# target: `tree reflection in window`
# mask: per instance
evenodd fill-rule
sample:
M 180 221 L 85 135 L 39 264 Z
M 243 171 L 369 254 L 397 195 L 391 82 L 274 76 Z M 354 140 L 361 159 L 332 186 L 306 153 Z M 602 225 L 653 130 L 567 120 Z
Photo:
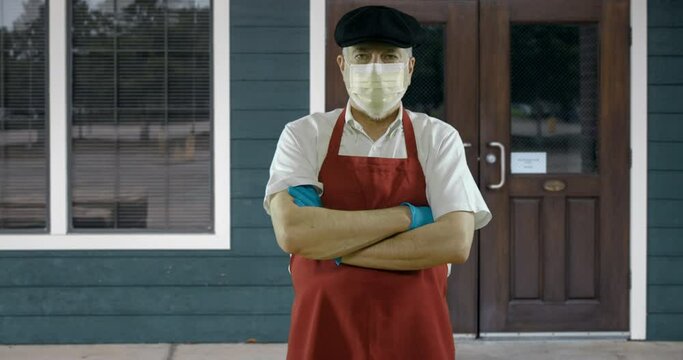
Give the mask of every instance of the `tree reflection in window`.
M 71 50 L 72 101 L 71 108 L 71 169 L 72 229 L 128 229 L 171 232 L 206 232 L 213 228 L 211 128 L 211 8 L 209 0 L 73 0 L 71 8 L 72 27 Z
M 511 152 L 545 152 L 547 156 L 547 173 L 596 173 L 597 168 L 598 50 L 598 29 L 596 24 L 513 24 L 511 28 L 511 54 L 510 59 L 511 89 Z
M 47 120 L 47 40 L 47 11 L 44 0 L 4 1 L 0 2 L 0 93 L 0 232 L 47 232 L 48 192 Z

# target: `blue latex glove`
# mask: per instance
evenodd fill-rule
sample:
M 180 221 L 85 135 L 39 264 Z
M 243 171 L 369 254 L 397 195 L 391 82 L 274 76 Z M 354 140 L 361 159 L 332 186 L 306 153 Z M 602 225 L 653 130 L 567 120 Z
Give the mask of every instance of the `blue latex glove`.
M 423 206 L 417 207 L 408 202 L 404 202 L 400 204 L 409 207 L 411 212 L 411 219 L 410 230 L 414 229 L 421 226 L 429 224 L 434 222 L 434 221 L 431 209 L 429 206 Z
M 321 199 L 317 192 L 316 188 L 312 185 L 301 185 L 297 186 L 290 186 L 288 189 L 288 193 L 294 198 L 294 202 L 300 207 L 309 206 L 318 207 L 322 207 Z

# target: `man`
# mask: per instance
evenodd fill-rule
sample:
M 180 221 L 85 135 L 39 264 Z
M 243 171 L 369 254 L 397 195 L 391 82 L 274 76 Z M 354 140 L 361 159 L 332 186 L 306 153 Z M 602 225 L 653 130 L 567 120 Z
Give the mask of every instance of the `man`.
M 404 109 L 401 101 L 412 76 L 416 60 L 412 55 L 412 47 L 419 45 L 422 28 L 415 18 L 389 7 L 369 6 L 356 9 L 344 15 L 336 26 L 335 39 L 343 53 L 336 58 L 350 98 L 345 108 L 307 116 L 287 124 L 279 140 L 272 164 L 263 207 L 271 215 L 277 242 L 290 255 L 290 269 L 295 293 L 287 359 L 453 359 L 455 353 L 446 299 L 446 286 L 450 263 L 462 264 L 468 258 L 474 231 L 486 225 L 492 217 L 467 166 L 462 140 L 457 130 L 443 121 Z

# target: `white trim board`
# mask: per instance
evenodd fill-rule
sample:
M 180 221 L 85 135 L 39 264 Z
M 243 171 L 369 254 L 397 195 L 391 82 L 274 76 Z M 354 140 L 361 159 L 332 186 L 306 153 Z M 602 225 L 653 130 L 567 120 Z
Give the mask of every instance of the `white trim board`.
M 632 33 L 630 81 L 630 107 L 631 111 L 630 122 L 630 127 L 632 158 L 632 166 L 630 170 L 630 258 L 631 280 L 630 305 L 630 324 L 631 340 L 645 340 L 647 325 L 647 239 L 647 188 L 648 171 L 647 154 L 648 145 L 647 84 L 647 0 L 630 0 L 630 10 Z
M 212 1 L 213 21 L 213 84 L 214 164 L 214 218 L 215 230 L 214 234 L 200 233 L 167 233 L 161 234 L 133 233 L 101 234 L 67 233 L 68 180 L 67 168 L 68 146 L 67 142 L 68 116 L 68 70 L 67 37 L 68 31 L 67 0 L 47 0 L 49 16 L 48 40 L 49 84 L 49 107 L 50 211 L 50 234 L 22 234 L 12 233 L 0 234 L 0 250 L 135 250 L 139 249 L 152 250 L 182 249 L 189 250 L 215 249 L 230 250 L 230 85 L 230 46 L 228 41 L 230 28 L 230 1 Z
M 647 4 L 646 0 L 631 0 L 631 19 L 633 40 L 631 50 L 631 115 L 630 119 L 632 158 L 630 198 L 630 265 L 632 277 L 632 285 L 630 295 L 630 337 L 634 340 L 642 340 L 646 338 L 647 263 Z M 325 87 L 325 41 L 326 25 L 325 0 L 310 0 L 310 106 L 311 112 L 325 111 L 324 91 Z
M 480 333 L 480 337 L 483 339 L 498 339 L 503 340 L 508 339 L 526 339 L 530 340 L 549 339 L 622 339 L 626 340 L 629 336 L 629 332 L 602 332 L 598 331 L 594 332 L 587 331 L 585 332 L 487 332 Z
M 66 234 L 68 221 L 66 216 L 68 203 L 67 198 L 68 190 L 67 169 L 68 145 L 66 139 L 70 138 L 67 133 L 68 125 L 68 82 L 67 75 L 68 71 L 67 54 L 67 0 L 49 0 L 48 5 L 48 52 L 49 72 L 48 76 L 49 86 L 49 155 L 49 225 L 51 234 L 60 235 Z M 19 239 L 13 235 L 0 235 L 0 248 L 5 249 Z M 46 238 L 51 235 L 42 235 Z
M 310 42 L 309 67 L 309 95 L 310 113 L 321 112 L 325 112 L 325 65 L 326 13 L 325 0 L 310 0 L 310 34 L 309 38 Z

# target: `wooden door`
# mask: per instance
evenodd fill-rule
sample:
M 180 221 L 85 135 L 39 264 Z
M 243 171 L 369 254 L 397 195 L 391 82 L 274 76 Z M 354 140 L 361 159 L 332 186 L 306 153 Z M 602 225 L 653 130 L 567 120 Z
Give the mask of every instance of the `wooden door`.
M 416 59 L 416 67 L 410 87 L 403 99 L 404 106 L 408 109 L 423 112 L 450 123 L 458 129 L 466 145 L 467 161 L 474 178 L 478 178 L 478 155 L 475 149 L 479 149 L 477 90 L 477 44 L 478 22 L 476 1 L 364 1 L 328 0 L 326 4 L 327 43 L 326 56 L 326 108 L 330 110 L 345 106 L 348 96 L 335 58 L 342 51 L 334 41 L 334 29 L 340 17 L 351 9 L 369 4 L 391 6 L 414 16 L 425 26 L 427 33 L 425 44 L 412 50 Z M 457 333 L 476 333 L 478 317 L 478 261 L 477 236 L 476 234 L 471 254 L 466 264 L 452 267 L 448 285 L 448 299 L 453 330 Z
M 480 332 L 623 331 L 628 330 L 629 172 L 629 0 L 534 1 L 530 0 L 480 0 L 480 107 L 481 153 L 480 172 L 487 203 L 494 214 L 493 222 L 480 231 L 480 283 L 481 289 Z
M 327 0 L 326 109 L 343 107 L 348 97 L 334 57 L 341 52 L 331 35 L 340 16 L 356 7 L 371 4 L 392 6 L 413 15 L 428 28 L 431 45 L 414 49 L 416 72 L 403 104 L 411 110 L 426 112 L 457 127 L 467 146 L 467 162 L 495 218 L 476 234 L 468 263 L 454 267 L 449 280 L 449 303 L 454 333 L 542 332 L 549 331 L 624 331 L 628 329 L 629 103 L 628 0 L 559 0 L 361 1 Z M 425 85 L 425 79 L 441 78 L 442 83 L 431 87 Z

